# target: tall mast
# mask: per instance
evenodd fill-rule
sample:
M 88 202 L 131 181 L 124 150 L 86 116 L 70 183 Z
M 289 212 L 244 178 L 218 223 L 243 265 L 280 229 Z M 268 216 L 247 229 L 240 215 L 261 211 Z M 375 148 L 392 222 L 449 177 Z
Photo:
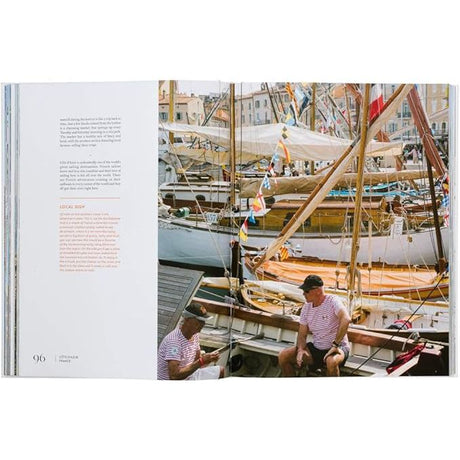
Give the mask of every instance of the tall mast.
M 312 97 L 310 113 L 310 129 L 313 133 L 315 131 L 316 123 L 316 83 L 312 83 Z M 314 161 L 310 161 L 310 174 L 314 176 L 314 165 L 315 165 Z
M 370 84 L 366 84 L 363 105 L 361 127 L 361 133 L 360 148 L 358 158 L 358 165 L 356 191 L 355 210 L 354 214 L 353 229 L 350 264 L 350 268 L 348 284 L 349 300 L 351 306 L 354 295 L 356 268 L 357 255 L 360 245 L 360 233 L 362 210 L 362 199 L 364 172 L 365 151 L 368 141 L 367 137 L 368 123 Z
M 174 122 L 175 90 L 175 81 L 170 79 L 169 84 L 169 107 L 168 120 L 169 124 Z M 174 133 L 175 132 L 171 131 L 169 133 L 169 137 L 170 145 L 174 145 Z
M 265 82 L 265 86 L 268 94 L 272 109 L 276 123 L 279 123 L 279 117 L 271 94 L 269 89 L 268 82 Z
M 235 206 L 235 188 L 236 166 L 236 154 L 235 131 L 235 84 L 230 82 L 230 200 L 231 206 Z
M 344 174 L 351 162 L 356 156 L 359 146 L 360 135 L 358 136 L 345 151 L 315 188 L 277 237 L 261 256 L 259 261 L 252 266 L 255 270 L 264 262 L 274 256 L 278 250 L 292 235 L 299 227 L 311 214 Z M 373 121 L 369 126 L 367 139 L 372 139 L 395 111 L 400 103 L 407 95 L 413 85 L 402 85 L 393 93 L 384 106 L 381 112 Z
M 349 101 L 349 97 L 347 92 L 347 88 L 348 87 L 344 86 L 345 100 L 346 104 L 347 118 L 347 122 L 349 129 L 349 137 L 351 141 L 353 138 L 353 131 L 351 121 L 350 108 Z
M 413 116 L 414 120 L 416 126 L 422 141 L 426 155 L 439 177 L 442 176 L 447 170 L 442 160 L 436 147 L 426 113 L 421 103 L 417 89 L 414 87 L 410 92 L 407 98 L 409 106 Z
M 439 272 L 444 272 L 447 266 L 447 262 L 444 256 L 442 244 L 442 239 L 439 225 L 432 167 L 433 167 L 438 175 L 442 176 L 447 170 L 440 156 L 435 144 L 426 113 L 423 107 L 416 86 L 409 92 L 407 100 L 420 136 L 422 141 L 427 162 L 428 174 L 433 211 L 434 224 L 437 243 Z
M 431 198 L 433 205 L 433 215 L 435 231 L 438 253 L 438 269 L 439 273 L 443 273 L 447 267 L 447 262 L 443 252 L 442 240 L 439 223 L 439 219 L 436 201 L 436 196 L 435 192 L 433 174 L 432 167 L 429 159 L 427 155 L 426 159 L 428 174 L 429 185 Z

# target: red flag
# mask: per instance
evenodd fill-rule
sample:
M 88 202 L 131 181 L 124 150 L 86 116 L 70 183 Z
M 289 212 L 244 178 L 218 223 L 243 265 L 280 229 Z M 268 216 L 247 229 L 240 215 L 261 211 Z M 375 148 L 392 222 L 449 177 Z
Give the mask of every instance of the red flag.
M 369 120 L 371 121 L 379 115 L 382 110 L 384 104 L 383 99 L 382 89 L 380 84 L 373 84 L 371 90 L 370 104 L 369 111 Z
M 259 191 L 257 194 L 255 199 L 253 200 L 252 207 L 255 212 L 264 211 L 265 211 L 266 207 L 264 198 L 262 193 L 259 189 Z
M 239 232 L 239 236 L 242 241 L 246 242 L 248 238 L 248 219 L 247 216 L 241 227 Z

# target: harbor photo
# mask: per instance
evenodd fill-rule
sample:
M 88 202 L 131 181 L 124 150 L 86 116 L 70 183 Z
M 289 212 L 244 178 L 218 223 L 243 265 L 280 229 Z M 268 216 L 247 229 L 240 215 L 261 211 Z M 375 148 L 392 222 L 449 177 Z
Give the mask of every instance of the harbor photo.
M 443 376 L 451 374 L 453 319 L 449 301 L 451 287 L 449 270 L 452 247 L 452 224 L 449 176 L 452 134 L 451 87 L 447 84 L 264 82 L 238 83 L 160 80 L 158 92 L 158 379 L 214 379 L 226 377 L 411 376 Z

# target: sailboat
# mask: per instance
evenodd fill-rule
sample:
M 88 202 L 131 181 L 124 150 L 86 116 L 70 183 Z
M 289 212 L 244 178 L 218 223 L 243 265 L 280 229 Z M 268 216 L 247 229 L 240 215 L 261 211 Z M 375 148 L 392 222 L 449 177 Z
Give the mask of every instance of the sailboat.
M 198 266 L 229 267 L 231 262 L 230 242 L 237 239 L 237 228 L 250 214 L 249 205 L 238 207 L 228 210 L 205 210 L 200 215 L 193 212 L 185 218 L 173 214 L 159 218 L 159 254 L 160 260 Z M 390 264 L 405 263 L 408 259 L 413 264 L 432 264 L 436 261 L 433 246 L 432 218 L 424 214 L 420 223 L 412 213 L 407 214 L 419 226 L 418 231 L 409 235 L 412 226 L 407 218 L 401 234 L 392 235 L 393 243 L 388 245 L 389 224 L 382 228 L 381 221 L 389 218 L 381 213 L 382 218 L 375 224 L 368 224 L 361 234 L 362 244 L 357 262 L 380 262 Z M 351 226 L 347 224 L 355 208 L 353 201 L 335 201 L 327 203 L 324 195 L 322 200 L 325 204 L 317 203 L 309 221 L 290 236 L 289 241 L 298 253 L 329 260 L 337 257 L 337 247 L 341 248 L 341 260 L 349 263 L 351 247 Z M 256 224 L 249 224 L 247 246 L 261 248 L 268 246 L 278 234 L 280 226 L 294 214 L 296 204 L 277 201 L 270 209 L 261 210 L 253 215 Z M 312 151 L 317 157 L 336 158 L 348 143 L 342 139 L 337 140 L 329 136 L 309 132 L 304 129 L 291 127 L 293 140 L 290 146 L 292 157 L 305 154 L 305 150 Z M 277 125 L 264 125 L 249 129 L 247 138 L 242 135 L 237 145 L 242 145 L 245 160 L 260 158 L 260 152 L 265 151 L 273 140 L 274 131 L 282 129 Z M 190 127 L 169 123 L 163 129 L 204 136 L 229 148 L 230 139 L 225 130 L 217 130 L 210 127 Z M 286 178 L 295 181 L 302 180 L 314 189 L 324 179 L 325 175 Z M 339 180 L 356 184 L 356 174 L 349 174 L 344 167 Z M 379 143 L 370 153 L 377 151 L 381 154 L 400 148 Z M 406 180 L 414 180 L 413 172 L 398 172 L 392 177 L 400 177 Z M 263 139 L 262 146 L 256 147 L 255 139 Z M 375 184 L 377 179 L 369 177 L 369 184 Z M 327 213 L 321 210 L 321 206 L 330 207 Z M 442 228 L 441 233 L 448 234 L 448 228 Z M 278 178 L 280 188 L 285 178 Z M 197 208 L 201 207 L 201 201 L 197 199 Z M 381 174 L 378 180 L 382 181 L 385 176 Z M 372 204 L 375 213 L 380 211 Z M 310 225 L 316 219 L 318 225 Z
M 353 309 L 351 326 L 384 333 L 390 331 L 399 330 L 399 336 L 407 336 L 416 333 L 423 337 L 442 342 L 448 342 L 450 319 L 449 305 L 447 301 L 425 301 L 406 299 L 394 296 L 360 295 Z M 305 300 L 303 293 L 297 286 L 279 281 L 252 281 L 246 280 L 239 289 L 244 304 L 253 309 L 277 315 L 293 317 L 298 317 Z M 349 301 L 346 290 L 331 289 L 327 288 L 324 293 L 338 296 L 346 307 Z
M 229 303 L 218 302 L 199 298 L 193 299 L 202 304 L 212 316 L 200 333 L 200 343 L 204 349 L 225 349 L 217 364 L 228 367 L 229 375 L 248 377 L 279 377 L 281 372 L 276 360 L 280 351 L 295 344 L 299 326 L 298 317 L 284 316 L 250 309 Z M 443 375 L 448 375 L 448 345 L 425 339 L 421 340 L 399 336 L 399 331 L 387 332 L 378 332 L 350 327 L 347 333 L 351 347 L 350 355 L 342 371 L 342 375 L 355 376 Z M 396 369 L 389 367 L 400 354 L 413 351 L 415 355 L 404 364 Z M 318 376 L 323 375 L 315 371 L 308 371 L 298 376 Z
M 449 292 L 449 277 L 444 273 L 437 273 L 433 267 L 423 267 L 402 265 L 398 266 L 372 263 L 372 265 L 363 264 L 357 268 L 359 279 L 359 289 L 362 294 L 375 296 L 390 295 L 411 299 L 446 298 Z M 282 281 L 298 286 L 310 274 L 320 275 L 327 287 L 344 290 L 348 289 L 349 264 L 304 257 L 289 257 L 283 261 L 271 260 L 265 262 L 254 271 L 257 279 L 262 280 Z M 245 266 L 250 269 L 250 255 L 245 256 Z
M 382 295 L 390 294 L 419 299 L 446 296 L 450 285 L 441 246 L 438 241 L 439 258 L 440 262 L 438 267 L 414 267 L 413 262 L 408 258 L 409 266 L 405 268 L 390 266 L 386 263 L 377 265 L 370 258 L 366 264 L 358 268 L 358 250 L 362 242 L 359 233 L 359 227 L 361 220 L 361 193 L 357 201 L 350 259 L 350 264 L 342 265 L 336 256 L 334 262 L 303 257 L 291 258 L 284 261 L 272 260 L 284 243 L 289 240 L 301 223 L 311 215 L 320 201 L 333 187 L 337 179 L 359 151 L 361 168 L 358 178 L 362 177 L 364 162 L 364 152 L 366 143 L 376 135 L 382 123 L 379 115 L 368 128 L 367 120 L 363 120 L 361 136 L 349 148 L 292 218 L 265 252 L 255 258 L 250 255 L 246 257 L 245 267 L 254 275 L 262 279 L 275 279 L 299 285 L 308 273 L 320 274 L 325 280 L 327 286 L 352 290 L 356 290 L 356 281 L 360 282 L 358 288 L 362 292 L 367 294 Z M 408 97 L 415 98 L 413 85 L 402 85 L 399 90 L 387 103 L 382 112 L 394 110 L 401 98 Z M 362 182 L 357 185 L 357 191 L 362 191 Z M 433 207 L 436 222 L 437 219 L 436 207 Z M 437 237 L 441 238 L 441 232 L 437 228 Z M 439 161 L 436 165 L 444 172 Z
M 229 363 L 232 375 L 271 376 L 279 375 L 276 358 L 280 350 L 295 343 L 298 323 L 295 317 L 274 313 L 259 312 L 241 307 L 198 299 L 213 315 L 213 319 L 206 325 L 201 334 L 201 343 L 208 348 L 219 348 L 235 338 L 235 348 L 230 347 L 222 359 Z M 438 375 L 444 373 L 442 357 L 448 348 L 446 345 L 428 343 L 420 344 L 412 338 L 401 338 L 396 333 L 392 335 L 356 328 L 350 328 L 349 335 L 352 345 L 352 352 L 345 371 L 352 375 L 387 375 L 386 367 L 404 350 L 414 350 L 421 346 L 423 351 L 418 357 L 410 360 L 407 365 L 392 375 L 401 375 L 409 373 L 413 375 Z M 229 232 L 221 241 L 220 236 L 225 235 L 224 231 L 213 233 L 214 241 L 222 242 L 222 253 L 230 256 L 232 240 L 237 238 L 236 232 Z M 211 234 L 209 226 L 203 227 L 203 237 L 204 243 L 199 249 L 203 258 L 216 257 L 211 239 L 207 240 L 204 235 Z M 185 240 L 188 244 L 184 251 L 184 260 L 194 249 L 199 240 L 192 240 L 193 228 L 198 228 L 202 222 L 195 220 L 185 234 Z M 339 175 L 343 175 L 346 170 L 344 154 L 332 172 L 339 171 Z M 359 144 L 355 141 L 345 154 L 353 153 L 352 158 L 359 149 L 352 150 Z M 408 92 L 411 88 L 403 88 L 398 91 L 398 96 Z M 397 314 L 401 315 L 406 314 L 403 306 Z M 174 219 L 170 219 L 169 225 L 174 225 Z M 325 185 L 321 180 L 319 189 Z M 268 259 L 275 255 L 276 250 Z M 393 100 L 395 106 L 399 103 Z M 285 240 L 291 239 L 292 235 Z M 262 332 L 264 337 L 260 338 Z

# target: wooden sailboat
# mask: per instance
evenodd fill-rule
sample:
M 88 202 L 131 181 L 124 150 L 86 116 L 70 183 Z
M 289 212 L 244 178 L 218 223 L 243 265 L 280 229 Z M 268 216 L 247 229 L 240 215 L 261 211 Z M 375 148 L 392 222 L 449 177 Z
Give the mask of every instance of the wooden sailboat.
M 357 267 L 360 238 L 359 231 L 361 220 L 361 193 L 357 194 L 356 210 L 354 216 L 353 236 L 351 248 L 350 264 L 346 273 L 339 262 L 317 261 L 305 258 L 290 259 L 283 262 L 271 260 L 282 246 L 305 220 L 311 216 L 320 201 L 334 185 L 337 179 L 359 151 L 359 165 L 357 191 L 361 191 L 364 162 L 364 152 L 367 142 L 374 137 L 381 127 L 383 119 L 381 114 L 368 127 L 365 111 L 360 135 L 330 171 L 269 247 L 257 259 L 246 257 L 246 268 L 255 275 L 264 279 L 269 277 L 299 285 L 308 273 L 316 273 L 324 277 L 327 286 L 347 288 L 351 296 L 356 289 L 355 280 L 361 279 L 360 289 L 363 293 L 381 295 L 393 294 L 411 298 L 439 297 L 447 293 L 449 286 L 449 280 L 444 270 L 435 271 L 433 267 L 420 270 L 412 266 L 405 269 L 384 265 L 376 266 L 371 260 L 358 271 Z M 402 85 L 384 107 L 382 114 L 395 109 L 402 99 L 412 91 L 412 85 Z M 364 106 L 366 110 L 368 106 L 365 100 Z M 344 282 L 345 276 L 349 282 Z
M 230 256 L 229 243 L 237 237 L 237 226 L 248 216 L 248 211 L 232 212 L 227 216 L 220 211 L 202 209 L 201 204 L 199 206 L 204 212 L 198 216 L 191 208 L 191 216 L 187 218 L 163 217 L 159 219 L 159 256 L 161 260 L 200 266 L 209 266 L 221 268 L 230 266 Z M 408 213 L 407 223 L 411 220 L 409 227 L 415 225 L 419 226 L 418 231 L 412 235 L 406 235 L 406 227 L 401 235 L 395 235 L 390 242 L 387 234 L 391 218 L 371 203 L 369 212 L 377 215 L 375 219 L 376 224 L 366 225 L 372 229 L 371 234 L 366 228 L 361 234 L 362 247 L 357 257 L 360 263 L 370 262 L 402 263 L 409 259 L 412 264 L 433 264 L 435 260 L 431 242 L 432 238 L 431 219 L 425 215 L 419 218 L 415 213 Z M 305 223 L 289 236 L 291 246 L 301 253 L 328 260 L 337 258 L 337 247 L 342 247 L 341 260 L 348 262 L 350 258 L 351 240 L 351 232 L 350 217 L 356 207 L 353 202 L 325 201 L 326 192 L 311 209 L 311 214 L 304 219 Z M 257 224 L 248 226 L 248 246 L 263 248 L 271 243 L 281 227 L 293 214 L 297 216 L 298 203 L 290 202 L 277 202 L 270 211 L 254 215 Z M 327 174 L 308 177 L 308 181 L 315 180 L 315 189 L 321 188 Z M 347 180 L 347 165 L 334 175 L 336 180 Z M 448 229 L 444 228 L 440 231 L 445 234 Z M 352 145 L 347 154 L 356 146 Z M 356 173 L 352 180 L 356 181 Z
M 392 295 L 410 299 L 447 298 L 449 291 L 449 277 L 445 274 L 440 274 L 432 267 L 424 267 L 401 265 L 387 265 L 374 263 L 370 265 L 364 264 L 357 268 L 359 280 L 359 289 L 363 294 L 380 296 L 385 295 Z M 271 260 L 265 262 L 253 271 L 257 279 L 262 280 L 282 281 L 298 286 L 310 274 L 318 274 L 323 280 L 326 287 L 340 289 L 347 289 L 350 270 L 348 263 L 339 263 L 335 261 L 327 261 L 306 257 L 289 257 L 283 261 Z M 244 262 L 247 269 L 251 270 L 251 255 L 245 255 Z
M 393 296 L 377 296 L 361 295 L 355 304 L 352 314 L 352 323 L 366 329 L 381 332 L 388 330 L 401 329 L 401 334 L 409 335 L 417 331 L 422 337 L 430 338 L 437 341 L 448 342 L 450 318 L 449 306 L 447 302 L 436 302 L 405 299 Z M 251 281 L 247 280 L 240 286 L 240 293 L 245 305 L 253 309 L 267 312 L 272 314 L 296 317 L 300 315 L 300 311 L 305 302 L 303 292 L 297 286 L 278 281 Z M 326 293 L 338 296 L 347 307 L 349 300 L 346 290 L 331 289 L 327 288 Z
M 228 366 L 230 375 L 252 377 L 277 377 L 281 375 L 277 362 L 277 358 L 280 351 L 295 344 L 299 325 L 297 318 L 277 315 L 199 298 L 194 299 L 203 304 L 212 316 L 200 333 L 200 343 L 204 349 L 218 349 L 224 347 L 229 350 L 222 354 L 218 364 Z M 363 376 L 430 375 L 444 375 L 448 374 L 448 346 L 424 341 L 423 344 L 412 339 L 399 337 L 397 330 L 391 335 L 349 327 L 348 334 L 352 351 L 342 372 L 343 375 Z M 403 352 L 412 350 L 417 347 L 422 348 L 421 353 L 406 366 L 391 374 L 385 369 Z M 321 375 L 315 371 L 300 375 L 309 376 Z M 228 347 L 229 341 L 232 346 Z

